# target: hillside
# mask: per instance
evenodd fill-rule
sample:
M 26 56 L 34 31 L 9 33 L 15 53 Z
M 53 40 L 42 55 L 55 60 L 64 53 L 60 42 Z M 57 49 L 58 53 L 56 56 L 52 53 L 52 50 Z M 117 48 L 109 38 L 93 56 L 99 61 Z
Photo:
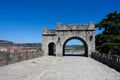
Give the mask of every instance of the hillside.
M 5 46 L 3 47 L 8 46 L 17 46 L 30 47 L 42 47 L 42 44 L 40 43 L 17 43 L 10 41 L 4 40 L 0 40 L 0 46 Z
M 0 40 L 0 46 L 15 46 L 15 43 L 11 41 L 4 40 Z
M 84 45 L 66 45 L 66 49 L 73 49 L 71 48 L 79 50 L 80 49 L 84 49 Z

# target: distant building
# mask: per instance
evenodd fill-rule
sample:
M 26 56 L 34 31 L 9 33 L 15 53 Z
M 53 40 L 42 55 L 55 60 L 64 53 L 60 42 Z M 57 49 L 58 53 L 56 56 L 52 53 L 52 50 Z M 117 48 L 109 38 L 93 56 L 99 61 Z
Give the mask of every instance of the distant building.
M 26 53 L 32 52 L 36 52 L 37 50 L 37 48 L 31 47 L 27 47 L 19 46 L 21 47 L 17 46 L 7 46 L 1 47 L 0 45 L 0 52 L 4 52 L 7 53 L 5 52 L 12 53 L 16 53 L 21 52 L 25 53 L 28 52 Z
M 9 50 L 7 48 L 1 47 L 0 48 L 0 52 L 7 52 Z

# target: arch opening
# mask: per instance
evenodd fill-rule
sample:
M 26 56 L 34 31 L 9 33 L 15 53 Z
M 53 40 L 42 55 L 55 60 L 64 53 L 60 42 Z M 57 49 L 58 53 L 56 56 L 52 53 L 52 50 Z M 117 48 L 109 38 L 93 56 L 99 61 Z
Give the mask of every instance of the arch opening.
M 53 43 L 49 43 L 48 48 L 48 52 L 50 56 L 55 56 L 56 55 L 55 52 L 56 52 L 56 48 L 55 43 L 51 42 Z
M 88 54 L 88 48 L 87 44 L 82 38 L 76 37 L 72 37 L 68 39 L 67 39 L 64 44 L 63 47 L 63 56 L 86 56 L 87 58 Z

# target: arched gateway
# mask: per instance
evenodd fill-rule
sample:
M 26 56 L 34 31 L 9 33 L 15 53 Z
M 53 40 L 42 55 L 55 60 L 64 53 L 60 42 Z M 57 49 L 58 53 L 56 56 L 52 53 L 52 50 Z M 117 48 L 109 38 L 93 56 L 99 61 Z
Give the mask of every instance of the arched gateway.
M 51 54 L 58 56 L 64 56 L 65 49 L 65 45 L 69 40 L 73 39 L 77 39 L 83 42 L 83 43 L 85 47 L 85 52 L 84 56 L 90 56 L 91 54 L 91 52 L 95 52 L 95 35 L 94 33 L 95 29 L 95 25 L 92 21 L 91 23 L 83 25 L 76 25 L 78 24 L 70 25 L 62 25 L 61 23 L 57 23 L 57 29 L 53 30 L 52 29 L 48 29 L 47 27 L 43 29 L 42 38 L 42 50 L 44 51 L 44 55 L 53 55 Z

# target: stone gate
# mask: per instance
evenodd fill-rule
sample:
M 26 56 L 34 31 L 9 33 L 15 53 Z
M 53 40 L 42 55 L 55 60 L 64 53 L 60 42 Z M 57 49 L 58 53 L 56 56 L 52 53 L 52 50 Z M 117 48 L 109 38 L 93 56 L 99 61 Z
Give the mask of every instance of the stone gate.
M 44 54 L 45 56 L 54 54 L 53 52 L 55 51 L 55 55 L 58 56 L 64 56 L 65 50 L 65 45 L 69 40 L 73 39 L 77 39 L 81 41 L 82 41 L 85 46 L 85 52 L 84 56 L 90 56 L 91 54 L 91 52 L 95 52 L 95 33 L 94 35 L 95 28 L 95 24 L 92 22 L 88 23 L 90 24 L 85 24 L 81 25 L 77 24 L 68 25 L 64 25 L 60 23 L 57 23 L 56 27 L 57 25 L 57 28 L 55 29 L 48 29 L 46 26 L 43 30 L 42 37 L 42 49 L 44 52 Z M 53 48 L 56 47 L 55 49 Z

